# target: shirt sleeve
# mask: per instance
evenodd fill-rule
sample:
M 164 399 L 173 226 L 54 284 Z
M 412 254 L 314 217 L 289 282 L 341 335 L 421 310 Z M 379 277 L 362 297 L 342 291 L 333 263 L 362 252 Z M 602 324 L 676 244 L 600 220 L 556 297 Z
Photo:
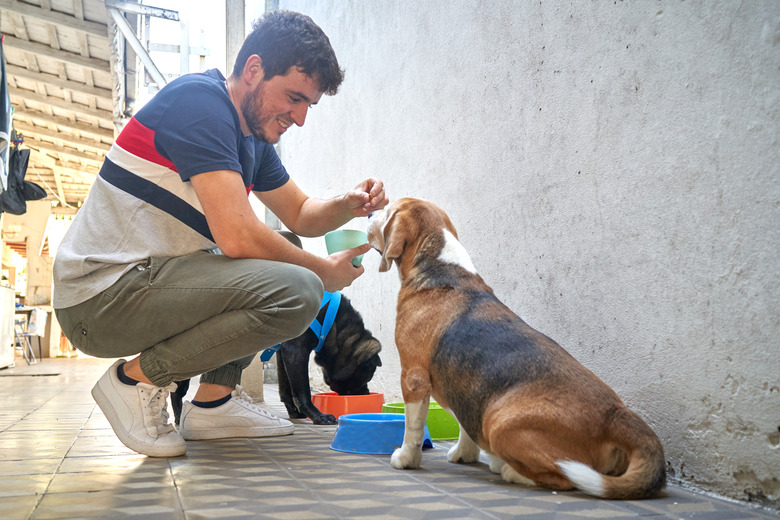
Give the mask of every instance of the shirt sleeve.
M 143 108 L 151 108 L 157 111 L 151 117 L 157 120 L 152 124 L 155 129 L 155 146 L 159 153 L 170 160 L 174 165 L 182 180 L 187 180 L 194 175 L 205 172 L 220 170 L 231 170 L 244 174 L 239 158 L 240 134 L 240 126 L 237 114 L 226 93 L 217 85 L 204 82 L 186 82 L 176 86 L 170 85 L 155 96 L 165 95 L 163 99 L 155 99 L 155 104 Z M 147 116 L 139 119 L 149 118 L 149 114 L 142 114 L 140 110 L 138 116 Z
M 264 142 L 258 141 L 255 149 L 256 165 L 252 191 L 271 191 L 284 185 L 289 179 L 289 175 L 284 167 L 273 146 Z

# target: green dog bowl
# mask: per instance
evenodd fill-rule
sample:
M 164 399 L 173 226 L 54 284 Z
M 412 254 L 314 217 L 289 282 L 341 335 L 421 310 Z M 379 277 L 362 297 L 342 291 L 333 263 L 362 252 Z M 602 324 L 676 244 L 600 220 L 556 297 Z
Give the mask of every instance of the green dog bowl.
M 432 439 L 437 441 L 458 439 L 459 434 L 459 426 L 456 419 L 436 402 L 430 402 L 426 423 Z M 382 406 L 382 413 L 404 413 L 404 402 L 397 403 L 387 403 Z
M 341 251 L 357 247 L 364 244 L 368 241 L 366 232 L 357 230 L 344 229 L 329 232 L 324 235 L 328 255 Z M 359 255 L 353 258 L 352 263 L 356 267 L 360 266 L 364 255 Z

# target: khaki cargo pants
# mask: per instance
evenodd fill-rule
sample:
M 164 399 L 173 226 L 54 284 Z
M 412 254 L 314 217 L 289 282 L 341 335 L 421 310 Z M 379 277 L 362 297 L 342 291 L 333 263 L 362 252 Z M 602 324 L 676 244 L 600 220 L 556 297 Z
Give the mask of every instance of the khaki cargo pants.
M 142 372 L 156 385 L 161 386 L 201 374 L 201 382 L 233 386 L 240 383 L 241 374 L 257 352 L 303 333 L 316 317 L 323 295 L 323 284 L 313 272 L 295 265 L 257 259 L 235 259 L 205 252 L 200 252 L 180 257 L 154 257 L 126 274 L 110 288 L 81 304 L 55 311 L 64 333 L 76 348 L 89 355 L 105 358 L 127 357 L 139 354 Z

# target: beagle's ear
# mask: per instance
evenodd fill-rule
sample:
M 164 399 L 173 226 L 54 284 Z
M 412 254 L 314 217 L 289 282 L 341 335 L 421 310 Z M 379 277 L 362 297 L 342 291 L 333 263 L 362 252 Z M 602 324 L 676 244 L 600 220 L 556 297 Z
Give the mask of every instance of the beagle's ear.
M 386 272 L 390 270 L 393 261 L 398 259 L 401 255 L 404 249 L 405 239 L 401 226 L 396 225 L 396 220 L 397 211 L 390 216 L 390 217 L 384 228 L 383 234 L 384 244 L 384 250 L 380 261 L 379 272 Z

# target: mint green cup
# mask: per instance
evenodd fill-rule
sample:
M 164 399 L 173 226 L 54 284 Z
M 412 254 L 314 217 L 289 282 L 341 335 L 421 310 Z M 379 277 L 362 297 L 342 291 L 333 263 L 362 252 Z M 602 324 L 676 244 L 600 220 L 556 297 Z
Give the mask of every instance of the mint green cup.
M 363 231 L 346 229 L 344 230 L 337 230 L 329 232 L 324 235 L 328 255 L 341 251 L 359 246 L 367 243 L 367 233 Z M 352 263 L 355 267 L 360 267 L 364 255 L 360 255 L 353 258 Z

